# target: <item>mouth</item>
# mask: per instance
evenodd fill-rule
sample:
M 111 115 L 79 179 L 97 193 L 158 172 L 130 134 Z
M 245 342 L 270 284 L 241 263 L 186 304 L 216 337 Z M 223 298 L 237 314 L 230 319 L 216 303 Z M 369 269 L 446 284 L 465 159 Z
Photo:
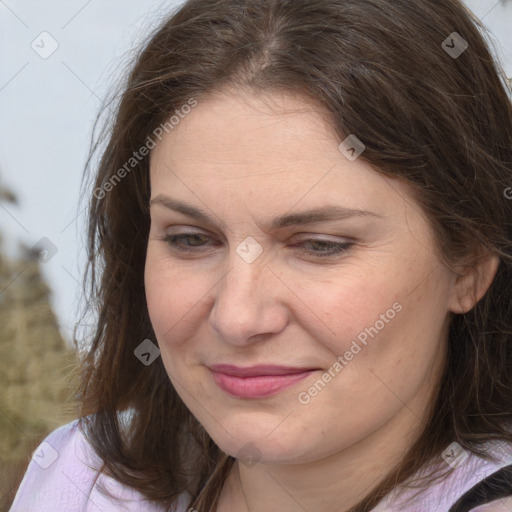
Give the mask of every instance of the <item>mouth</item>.
M 262 398 L 274 395 L 286 389 L 307 377 L 319 369 L 317 368 L 305 368 L 289 367 L 269 365 L 261 365 L 245 368 L 238 367 L 230 365 L 214 365 L 209 367 L 214 380 L 218 387 L 232 396 L 245 399 L 253 399 Z

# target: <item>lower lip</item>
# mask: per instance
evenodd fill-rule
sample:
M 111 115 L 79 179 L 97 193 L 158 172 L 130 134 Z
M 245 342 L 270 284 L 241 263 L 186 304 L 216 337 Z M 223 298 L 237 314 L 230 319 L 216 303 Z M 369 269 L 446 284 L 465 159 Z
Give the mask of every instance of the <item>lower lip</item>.
M 219 372 L 212 371 L 213 377 L 218 386 L 223 390 L 233 396 L 240 398 L 254 399 L 267 397 L 278 393 L 311 375 L 316 370 L 311 370 L 306 372 L 283 375 L 272 375 L 248 377 L 238 377 Z

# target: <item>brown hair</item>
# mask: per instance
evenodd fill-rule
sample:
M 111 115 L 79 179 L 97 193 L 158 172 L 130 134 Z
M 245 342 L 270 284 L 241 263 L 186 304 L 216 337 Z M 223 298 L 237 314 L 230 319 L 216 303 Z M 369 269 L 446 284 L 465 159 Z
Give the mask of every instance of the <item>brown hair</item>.
M 255 92 L 292 91 L 308 96 L 332 113 L 333 127 L 341 139 L 353 132 L 367 146 L 362 156 L 377 171 L 409 183 L 433 227 L 440 257 L 449 265 L 483 247 L 501 258 L 497 274 L 483 298 L 467 313 L 451 317 L 446 368 L 432 401 L 430 415 L 421 435 L 398 466 L 352 512 L 371 510 L 383 496 L 434 459 L 454 440 L 473 453 L 485 456 L 484 443 L 494 438 L 512 442 L 512 299 L 512 203 L 503 193 L 511 184 L 512 152 L 512 106 L 477 21 L 458 0 L 189 0 L 159 26 L 140 50 L 117 102 L 106 105 L 115 112 L 92 148 L 88 169 L 92 167 L 93 155 L 101 153 L 92 183 L 87 185 L 89 205 L 88 251 L 89 261 L 86 277 L 89 310 L 97 313 L 94 335 L 82 362 L 81 425 L 94 449 L 104 460 L 106 473 L 142 492 L 148 498 L 172 507 L 181 493 L 188 491 L 192 498 L 190 505 L 199 510 L 215 510 L 221 487 L 235 459 L 221 451 L 181 401 L 171 383 L 160 358 L 147 367 L 134 356 L 134 349 L 145 339 L 155 340 L 147 309 L 144 286 L 144 266 L 149 227 L 149 158 L 142 158 L 130 172 L 119 173 L 137 149 L 148 144 L 158 126 L 189 101 L 229 85 Z M 470 46 L 457 58 L 443 49 L 442 42 L 456 31 Z M 127 429 L 120 416 L 123 410 L 132 412 Z

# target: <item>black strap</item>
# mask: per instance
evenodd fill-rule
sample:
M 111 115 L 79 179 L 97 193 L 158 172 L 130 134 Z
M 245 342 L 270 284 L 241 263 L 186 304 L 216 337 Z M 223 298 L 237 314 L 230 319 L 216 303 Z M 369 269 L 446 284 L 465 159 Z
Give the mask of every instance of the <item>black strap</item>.
M 452 506 L 448 512 L 469 512 L 474 508 L 499 499 L 512 496 L 512 464 L 502 468 L 479 482 L 459 498 Z

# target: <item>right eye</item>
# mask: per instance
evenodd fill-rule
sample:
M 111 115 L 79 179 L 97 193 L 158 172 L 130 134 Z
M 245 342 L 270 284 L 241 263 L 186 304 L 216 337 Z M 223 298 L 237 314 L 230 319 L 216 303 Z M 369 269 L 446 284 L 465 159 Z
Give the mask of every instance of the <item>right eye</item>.
M 172 248 L 180 252 L 195 252 L 195 248 L 199 248 L 204 246 L 205 238 L 206 242 L 210 237 L 204 234 L 198 233 L 184 233 L 182 234 L 170 235 L 170 233 L 161 238 Z M 187 243 L 183 246 L 183 241 L 192 241 L 192 244 Z

